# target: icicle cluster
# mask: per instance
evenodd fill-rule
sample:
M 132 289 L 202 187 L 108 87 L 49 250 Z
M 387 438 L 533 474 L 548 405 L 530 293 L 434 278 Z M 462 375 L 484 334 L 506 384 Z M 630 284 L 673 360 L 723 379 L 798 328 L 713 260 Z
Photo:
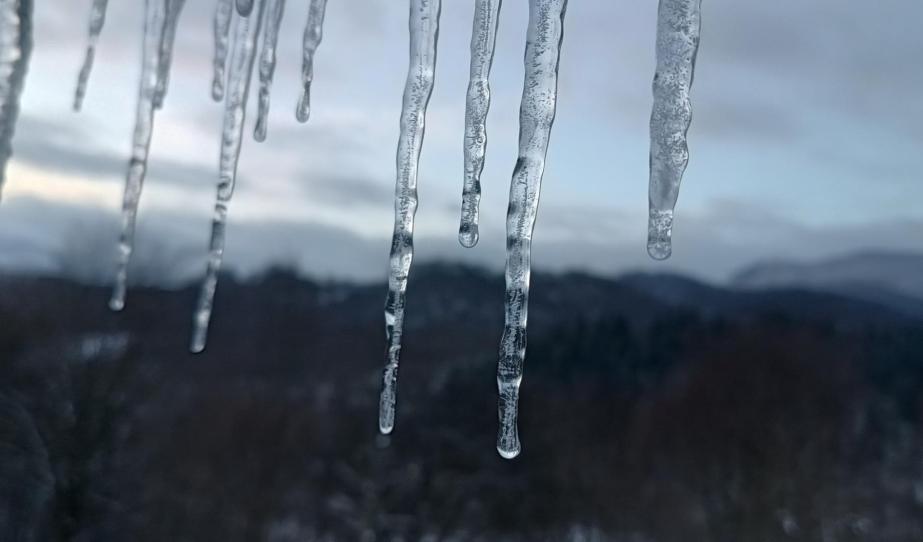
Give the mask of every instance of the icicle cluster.
M 498 367 L 499 415 L 498 451 L 505 458 L 514 458 L 520 451 L 517 424 L 518 401 L 526 344 L 531 238 L 537 212 L 544 163 L 555 113 L 558 67 L 567 0 L 530 0 L 530 14 L 525 57 L 525 78 L 520 114 L 519 156 L 512 177 L 507 221 L 506 310 L 504 335 L 501 341 Z M 407 281 L 413 255 L 413 220 L 417 205 L 416 188 L 419 156 L 422 145 L 426 108 L 433 85 L 440 4 L 438 0 L 412 0 L 410 15 L 411 55 L 401 120 L 401 132 L 397 155 L 396 220 L 391 252 L 391 269 L 385 315 L 388 344 L 380 406 L 380 429 L 385 434 L 393 431 L 397 376 L 401 343 Z M 474 246 L 478 238 L 479 177 L 483 167 L 486 144 L 486 119 L 489 106 L 489 74 L 492 61 L 500 6 L 500 1 L 477 0 L 471 45 L 471 65 L 466 112 L 464 191 L 459 239 L 464 246 Z
M 519 393 L 526 351 L 532 240 L 546 156 L 556 109 L 558 68 L 567 0 L 530 0 L 518 154 L 512 177 L 507 218 L 505 323 L 498 360 L 499 422 L 497 449 L 503 458 L 513 458 L 521 452 L 517 424 Z M 217 193 L 206 272 L 194 318 L 191 351 L 204 350 L 224 250 L 228 208 L 234 190 L 243 140 L 248 98 L 255 68 L 259 76 L 258 110 L 253 136 L 258 141 L 265 141 L 279 34 L 287 0 L 217 0 L 214 19 L 214 63 L 211 93 L 214 100 L 224 102 Z M 413 258 L 413 237 L 417 198 L 418 167 L 424 137 L 426 112 L 434 83 L 441 0 L 409 0 L 410 63 L 404 90 L 396 164 L 395 216 L 385 314 L 387 349 L 380 401 L 379 428 L 385 435 L 393 430 L 408 278 Z M 673 214 L 682 175 L 688 160 L 686 135 L 691 119 L 690 92 L 699 37 L 701 0 L 660 0 L 657 36 L 657 62 L 651 130 L 650 216 L 648 250 L 656 260 L 669 257 Z M 138 205 L 145 176 L 156 110 L 164 106 L 177 27 L 185 0 L 145 0 L 142 73 L 131 157 L 126 178 L 117 278 L 110 306 L 117 311 L 124 306 Z M 486 122 L 490 104 L 489 78 L 494 54 L 501 0 L 475 0 L 464 136 L 464 173 L 459 240 L 466 248 L 477 245 L 480 184 L 487 146 Z M 0 185 L 29 49 L 29 27 L 20 24 L 32 4 L 26 0 L 0 0 Z M 303 38 L 302 92 L 294 114 L 300 123 L 309 120 L 314 55 L 321 42 L 327 0 L 310 0 Z M 105 20 L 107 0 L 93 0 L 86 57 L 79 74 L 73 107 L 79 110 L 84 98 L 96 48 Z
M 32 0 L 0 0 L 0 195 L 5 181 L 6 164 L 12 153 L 12 140 L 19 111 L 19 99 L 23 87 L 32 45 L 32 35 L 31 26 L 33 5 Z
M 253 138 L 260 142 L 266 139 L 272 80 L 275 72 L 277 42 L 286 0 L 217 0 L 214 21 L 215 52 L 211 95 L 215 101 L 226 101 L 219 160 L 217 198 L 212 224 L 207 266 L 194 318 L 191 351 L 204 351 L 217 282 L 224 250 L 227 213 L 236 180 L 250 87 L 257 55 L 257 43 L 262 34 L 259 68 L 260 89 L 257 120 Z M 110 305 L 114 311 L 124 307 L 139 202 L 145 178 L 156 110 L 162 108 L 167 93 L 177 28 L 186 0 L 145 0 L 142 69 L 131 157 L 127 171 L 122 213 L 122 227 L 118 246 L 116 278 Z M 91 10 L 87 53 L 78 77 L 74 108 L 79 110 L 86 92 L 96 46 L 105 21 L 108 0 L 94 0 Z M 305 37 L 305 95 L 313 75 L 313 55 L 321 41 L 321 28 L 326 4 L 325 0 L 311 0 Z M 21 81 L 21 72 L 18 79 L 10 78 L 11 97 L 17 96 Z M 303 98 L 298 107 L 298 120 L 306 121 L 306 113 L 301 113 L 307 98 Z M 10 45 L 12 51 L 14 31 L 2 33 L 2 37 L 11 36 Z M 3 7 L 21 4 L 0 0 Z M 19 57 L 11 52 L 8 56 L 12 61 Z M 15 115 L 10 115 L 10 133 Z M 19 23 L 11 15 L 10 24 Z M 30 2 L 20 2 L 30 8 Z M 0 139 L 0 152 L 4 148 Z
M 672 254 L 672 239 L 673 216 L 682 178 L 688 163 L 689 155 L 686 136 L 691 122 L 692 112 L 690 96 L 699 41 L 701 18 L 700 14 L 701 0 L 661 0 L 659 6 L 657 36 L 657 67 L 653 85 L 654 102 L 651 120 L 651 134 L 648 251 L 653 259 L 664 260 Z

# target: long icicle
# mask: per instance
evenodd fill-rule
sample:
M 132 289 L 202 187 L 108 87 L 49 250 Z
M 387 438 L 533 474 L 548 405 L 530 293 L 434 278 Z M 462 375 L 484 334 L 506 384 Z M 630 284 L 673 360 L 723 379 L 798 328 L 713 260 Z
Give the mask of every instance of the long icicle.
M 117 257 L 117 270 L 113 292 L 109 305 L 112 310 L 118 311 L 124 308 L 127 285 L 128 264 L 132 256 L 137 212 L 147 168 L 147 163 L 153 130 L 155 109 L 154 102 L 158 79 L 158 69 L 166 15 L 166 0 L 145 0 L 145 9 L 142 66 L 135 125 L 132 143 L 132 152 L 127 172 L 123 199 L 121 232 L 119 241 Z
M 213 25 L 214 41 L 213 77 L 211 94 L 214 101 L 223 101 L 226 73 L 226 64 L 227 60 L 231 17 L 234 9 L 232 0 L 218 0 L 216 7 Z
M 507 219 L 507 258 L 506 267 L 505 326 L 500 346 L 497 381 L 499 394 L 499 426 L 497 449 L 502 457 L 509 459 L 517 456 L 521 450 L 517 426 L 519 393 L 526 350 L 528 301 L 531 269 L 531 241 L 538 208 L 541 184 L 549 141 L 556 110 L 558 68 L 567 0 L 530 0 L 530 12 L 525 57 L 525 79 L 520 112 L 519 154 L 512 178 Z
M 661 0 L 659 5 L 656 54 L 657 65 L 653 86 L 654 102 L 650 125 L 651 139 L 650 165 L 648 251 L 652 258 L 659 260 L 667 259 L 672 253 L 672 232 L 674 212 L 683 175 L 687 167 L 689 156 L 687 136 L 692 116 L 690 97 L 699 42 L 701 18 L 700 14 L 701 0 Z
M 481 192 L 480 178 L 484 165 L 487 144 L 486 121 L 490 104 L 489 76 L 493 60 L 501 0 L 477 0 L 475 4 L 475 14 L 470 48 L 471 52 L 470 77 L 467 92 L 464 145 L 464 182 L 459 233 L 459 240 L 462 245 L 470 248 L 477 244 L 479 237 L 478 221 Z
M 194 318 L 192 339 L 190 348 L 193 353 L 202 352 L 205 348 L 219 272 L 222 264 L 228 206 L 234 191 L 243 136 L 246 108 L 256 55 L 258 38 L 263 18 L 264 0 L 256 0 L 251 17 L 235 16 L 229 78 L 225 105 L 219 166 L 219 178 L 217 190 L 217 199 L 212 224 L 208 262 Z
M 275 70 L 277 53 L 277 45 L 280 27 L 285 8 L 285 0 L 268 0 L 266 11 L 267 20 L 263 32 L 262 49 L 260 55 L 259 68 L 260 86 L 258 100 L 258 115 L 254 130 L 254 139 L 260 142 L 265 141 L 267 134 L 267 129 L 271 89 Z
M 20 108 L 19 102 L 24 83 L 32 48 L 32 22 L 33 4 L 32 0 L 0 0 L 0 195 L 3 188 L 7 163 L 12 154 L 12 140 Z
M 411 0 L 409 24 L 410 34 L 410 65 L 405 85 L 400 125 L 400 135 L 396 158 L 397 172 L 395 198 L 395 222 L 390 257 L 389 289 L 385 307 L 385 325 L 387 341 L 387 352 L 380 398 L 379 427 L 382 434 L 388 434 L 393 430 L 395 417 L 396 387 L 403 329 L 407 281 L 413 257 L 413 238 L 414 218 L 417 206 L 417 182 L 419 158 L 424 137 L 425 117 L 434 82 L 439 19 L 442 0 Z
M 78 80 L 73 105 L 74 111 L 80 111 L 86 93 L 88 81 L 91 73 L 94 60 L 96 47 L 105 22 L 108 0 L 93 0 L 90 17 L 87 47 L 84 60 L 78 76 Z
M 236 6 L 238 14 L 244 17 L 248 17 L 253 10 L 255 4 L 255 0 L 236 0 Z
M 313 70 L 315 53 L 323 38 L 323 26 L 327 0 L 310 0 L 308 16 L 303 37 L 303 50 L 302 79 L 303 91 L 296 108 L 296 119 L 303 124 L 309 120 L 311 104 L 311 87 L 314 75 Z
M 164 101 L 169 85 L 169 80 L 172 63 L 173 52 L 176 36 L 176 31 L 181 13 L 185 4 L 185 0 L 166 0 L 166 20 L 164 25 L 163 36 L 161 40 L 160 58 L 158 68 L 158 81 L 154 101 L 154 105 L 156 109 L 162 109 Z

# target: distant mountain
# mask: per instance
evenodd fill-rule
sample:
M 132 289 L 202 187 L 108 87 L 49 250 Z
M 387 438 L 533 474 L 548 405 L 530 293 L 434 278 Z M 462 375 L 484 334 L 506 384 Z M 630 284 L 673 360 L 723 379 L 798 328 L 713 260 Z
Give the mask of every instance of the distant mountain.
M 772 261 L 760 262 L 744 269 L 735 275 L 730 282 L 733 287 L 745 289 L 803 289 L 829 292 L 886 304 L 905 311 L 923 310 L 923 254 L 894 253 L 869 251 L 846 255 L 813 263 L 802 263 L 786 261 Z

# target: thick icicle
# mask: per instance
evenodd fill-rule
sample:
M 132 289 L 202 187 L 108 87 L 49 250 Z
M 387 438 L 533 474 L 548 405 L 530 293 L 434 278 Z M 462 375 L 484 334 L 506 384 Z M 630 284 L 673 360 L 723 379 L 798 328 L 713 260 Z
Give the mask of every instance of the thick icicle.
M 327 0 L 310 0 L 308 17 L 303 37 L 303 53 L 302 76 L 303 92 L 296 107 L 296 119 L 303 124 L 310 118 L 311 86 L 313 79 L 313 73 L 314 55 L 322 40 L 323 34 L 323 26 Z
M 33 4 L 32 0 L 0 0 L 0 194 L 4 185 L 6 165 L 12 153 L 12 140 L 19 111 L 19 99 L 24 83 L 32 46 L 32 20 Z
M 660 260 L 668 258 L 672 252 L 671 241 L 674 211 L 682 178 L 688 162 L 687 132 L 691 122 L 692 112 L 690 98 L 700 34 L 700 14 L 701 0 L 661 0 L 659 5 L 657 39 L 657 66 L 653 86 L 654 101 L 651 122 L 648 252 L 652 258 Z
M 253 10 L 255 4 L 254 0 L 236 0 L 236 6 L 238 14 L 244 17 L 248 17 Z
M 202 352 L 206 346 L 208 330 L 218 277 L 223 257 L 228 206 L 234 190 L 242 142 L 247 103 L 257 48 L 257 41 L 263 18 L 264 0 L 256 0 L 251 17 L 235 16 L 233 26 L 233 42 L 230 60 L 230 68 L 223 123 L 216 205 L 214 211 L 207 268 L 194 317 L 191 351 L 195 353 Z
M 142 66 L 135 125 L 132 143 L 132 152 L 126 177 L 122 213 L 122 226 L 117 255 L 117 271 L 113 293 L 109 305 L 112 310 L 118 311 L 124 307 L 127 284 L 128 265 L 132 254 L 137 211 L 147 167 L 147 162 L 153 130 L 155 109 L 154 102 L 158 80 L 158 73 L 166 12 L 165 0 L 145 0 L 145 9 Z
M 157 88 L 155 94 L 154 103 L 155 109 L 161 109 L 168 89 L 169 83 L 170 72 L 178 22 L 186 0 L 165 0 L 166 6 L 166 16 L 160 50 L 160 58 L 158 66 L 158 77 Z
M 413 236 L 414 218 L 417 206 L 417 180 L 419 159 L 423 141 L 426 111 L 434 83 L 438 29 L 441 0 L 410 0 L 410 65 L 405 85 L 396 160 L 397 170 L 395 201 L 395 222 L 390 257 L 389 289 L 385 309 L 385 326 L 387 341 L 386 365 L 383 372 L 383 383 L 380 397 L 379 428 L 384 435 L 394 430 L 396 390 L 404 317 L 406 287 L 413 256 Z
M 508 459 L 517 456 L 521 451 L 517 423 L 519 394 L 527 341 L 527 320 L 531 257 L 531 241 L 538 207 L 541 184 L 549 140 L 556 110 L 558 68 L 567 0 L 530 0 L 530 11 L 525 58 L 525 79 L 520 112 L 519 154 L 512 178 L 507 219 L 507 258 L 506 267 L 505 326 L 500 346 L 497 378 L 499 391 L 499 428 L 497 448 L 501 456 Z
M 234 0 L 218 0 L 213 23 L 215 47 L 213 65 L 212 98 L 216 101 L 221 101 L 224 97 L 225 76 L 228 50 L 230 25 L 232 13 L 234 9 L 233 4 Z
M 261 142 L 266 140 L 271 88 L 276 64 L 277 46 L 279 31 L 285 7 L 285 0 L 268 0 L 266 15 L 267 19 L 263 32 L 263 39 L 259 65 L 260 86 L 258 101 L 258 115 L 254 131 L 254 139 Z
M 475 4 L 475 14 L 470 48 L 471 52 L 470 77 L 467 92 L 464 145 L 464 184 L 462 198 L 461 219 L 459 231 L 459 242 L 466 247 L 476 246 L 479 237 L 478 226 L 479 205 L 481 193 L 480 177 L 483 170 L 487 143 L 486 122 L 490 101 L 489 76 L 493 59 L 501 0 L 477 0 Z
M 89 77 L 92 70 L 96 46 L 105 23 L 108 0 L 93 0 L 90 17 L 87 50 L 86 51 L 84 61 L 78 76 L 78 81 L 75 93 L 73 108 L 76 112 L 80 110 L 86 93 Z

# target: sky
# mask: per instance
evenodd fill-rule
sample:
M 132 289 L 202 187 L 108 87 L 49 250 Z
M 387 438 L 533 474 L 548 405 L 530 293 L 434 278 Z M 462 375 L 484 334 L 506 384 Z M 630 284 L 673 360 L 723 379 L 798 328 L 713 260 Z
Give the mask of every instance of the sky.
M 558 110 L 547 161 L 533 248 L 534 267 L 550 271 L 582 270 L 607 276 L 634 270 L 681 272 L 719 283 L 753 261 L 787 259 L 810 261 L 860 250 L 920 251 L 923 244 L 923 65 L 923 35 L 919 31 L 923 4 L 915 0 L 878 0 L 873 7 L 857 0 L 704 1 L 702 38 L 693 93 L 694 119 L 689 135 L 691 157 L 677 208 L 672 259 L 653 263 L 646 254 L 649 123 L 657 5 L 653 0 L 573 0 L 568 7 L 560 69 Z M 253 273 L 273 264 L 294 265 L 319 278 L 384 280 L 392 228 L 395 159 L 401 98 L 407 68 L 408 0 L 330 0 L 323 42 L 316 56 L 311 122 L 298 125 L 293 116 L 300 88 L 301 40 L 308 0 L 289 0 L 281 35 L 267 142 L 245 141 L 228 230 L 227 264 L 242 273 Z M 71 272 L 89 277 L 110 276 L 140 71 L 143 2 L 111 2 L 83 112 L 71 112 L 73 89 L 84 49 L 90 0 L 45 0 L 36 3 L 35 46 L 0 215 L 0 268 Z M 502 269 L 505 219 L 510 177 L 515 163 L 528 2 L 504 1 L 491 80 L 492 95 L 481 216 L 481 243 L 471 250 L 456 242 L 463 170 L 462 144 L 473 0 L 443 1 L 436 82 L 429 109 L 419 179 L 420 204 L 416 224 L 417 261 L 452 260 Z M 210 99 L 213 1 L 189 0 L 178 32 L 170 91 L 164 109 L 157 115 L 149 171 L 140 209 L 136 279 L 154 282 L 187 279 L 203 271 L 215 192 L 222 108 Z M 252 100 L 247 129 L 251 133 L 256 100 Z

